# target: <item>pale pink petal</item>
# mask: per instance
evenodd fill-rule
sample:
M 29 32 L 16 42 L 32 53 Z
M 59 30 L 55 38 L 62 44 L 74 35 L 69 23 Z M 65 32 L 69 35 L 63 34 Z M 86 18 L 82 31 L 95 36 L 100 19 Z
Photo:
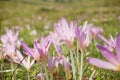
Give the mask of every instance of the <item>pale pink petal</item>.
M 54 68 L 55 64 L 55 57 L 51 57 L 53 58 L 48 58 L 48 67 L 51 73 L 53 73 Z
M 94 58 L 87 58 L 86 60 L 91 64 L 98 67 L 111 70 L 116 70 L 118 68 L 116 66 L 111 63 L 98 59 Z
M 32 56 L 32 50 L 23 42 L 21 42 L 21 46 L 22 46 L 24 50 L 26 55 L 31 56 Z

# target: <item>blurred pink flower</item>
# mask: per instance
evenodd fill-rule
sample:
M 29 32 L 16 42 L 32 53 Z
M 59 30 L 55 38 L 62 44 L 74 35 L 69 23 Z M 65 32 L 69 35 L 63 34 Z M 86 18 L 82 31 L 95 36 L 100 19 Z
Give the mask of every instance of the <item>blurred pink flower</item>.
M 116 71 L 120 71 L 120 34 L 117 34 L 116 41 L 115 45 L 116 43 L 115 52 L 116 50 L 116 55 L 109 50 L 105 47 L 101 45 L 97 45 L 98 50 L 100 51 L 103 56 L 108 60 L 106 61 L 105 61 L 95 58 L 87 58 L 87 60 L 89 63 L 101 68 L 112 70 Z
M 56 61 L 55 57 L 49 57 L 48 60 L 48 67 L 51 73 L 52 75 L 53 73 L 53 72 L 55 64 L 55 59 Z
M 24 50 L 24 52 L 27 56 L 31 56 L 37 61 L 39 61 L 40 57 L 39 50 L 38 52 L 37 45 L 37 41 L 34 41 L 34 48 L 32 49 L 27 46 L 24 42 L 21 42 L 21 44 Z
M 50 37 L 49 36 L 45 37 L 47 38 L 41 37 L 40 43 L 39 43 L 36 41 L 34 41 L 34 47 L 35 48 L 31 49 L 23 42 L 21 42 L 21 44 L 24 50 L 26 55 L 31 56 L 37 61 L 39 61 L 39 60 L 41 56 L 42 60 L 46 60 L 47 54 L 49 49 L 50 43 L 51 45 Z
M 37 48 L 39 52 L 40 56 L 44 62 L 45 61 L 46 61 L 49 48 L 51 44 L 51 39 L 50 41 L 51 37 L 52 36 L 48 36 L 44 38 L 43 35 L 40 39 L 40 43 L 38 43 Z
M 18 51 L 16 51 L 16 57 L 13 58 L 13 61 L 17 63 L 22 65 L 23 66 L 27 69 L 28 72 L 29 70 L 32 66 L 34 64 L 35 60 L 30 61 L 30 56 L 26 56 L 28 57 L 24 59 L 23 55 Z
M 37 35 L 37 31 L 35 29 L 31 31 L 30 34 L 32 36 L 36 36 Z
M 59 22 L 55 24 L 54 27 L 55 32 L 56 32 L 62 41 L 66 41 L 65 42 L 70 48 L 73 44 L 73 43 L 75 35 L 75 28 L 77 27 L 77 23 L 73 22 L 72 21 L 69 25 L 64 17 L 63 19 L 62 17 L 62 19 L 58 21 Z
M 3 46 L 4 46 L 9 43 L 11 45 L 16 45 L 16 43 L 18 39 L 18 32 L 15 33 L 11 30 L 6 30 L 6 34 L 1 36 L 1 38 L 0 38 Z
M 0 37 L 2 44 L 1 43 L 3 51 L 4 52 L 4 56 L 7 56 L 12 59 L 14 56 L 15 58 L 16 52 L 16 50 L 18 47 L 19 49 L 21 44 L 19 43 L 18 36 L 18 32 L 15 33 L 13 30 L 8 30 L 7 28 L 6 33 L 6 34 L 1 36 L 1 39 Z
M 25 26 L 27 30 L 31 30 L 29 29 L 31 28 L 29 24 L 28 24 Z
M 76 27 L 76 32 L 75 30 L 76 37 L 78 41 L 78 43 L 79 43 L 81 48 L 83 51 L 88 47 L 91 42 L 90 29 L 88 28 L 90 28 L 87 24 L 87 22 L 85 22 L 83 26 L 79 27 Z
M 103 33 L 103 29 L 102 28 L 90 26 L 90 33 L 93 38 L 96 38 L 98 35 Z

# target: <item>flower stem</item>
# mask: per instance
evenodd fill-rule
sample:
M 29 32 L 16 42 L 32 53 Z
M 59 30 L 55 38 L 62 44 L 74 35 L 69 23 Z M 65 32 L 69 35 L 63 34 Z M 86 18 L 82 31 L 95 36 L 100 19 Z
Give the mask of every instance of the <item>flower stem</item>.
M 27 73 L 28 80 L 30 80 L 30 75 L 28 70 Z
M 48 66 L 44 65 L 45 67 L 46 79 L 47 80 L 49 80 L 47 69 L 47 67 Z
M 12 75 L 13 75 L 12 80 L 14 80 L 15 75 L 13 74 L 14 72 L 14 65 L 13 61 L 11 61 L 11 65 Z
M 82 80 L 83 68 L 83 64 L 84 54 L 82 49 L 81 51 L 81 60 L 80 69 L 80 73 L 79 80 Z
M 42 61 L 43 65 L 44 66 L 42 66 L 45 72 L 45 76 L 46 80 L 49 80 L 47 69 L 47 67 L 46 62 Z
M 72 51 L 70 49 L 70 56 L 72 69 L 73 75 L 74 80 L 76 80 L 76 70 L 74 60 Z
M 50 78 L 52 79 L 49 80 L 53 80 L 53 74 L 54 73 L 50 74 Z
M 90 80 L 92 80 L 93 77 L 96 71 L 97 70 L 94 70 L 91 75 L 89 79 Z
M 3 70 L 4 63 L 4 59 L 2 59 L 1 62 L 2 62 L 1 67 L 1 78 L 3 78 L 2 70 Z

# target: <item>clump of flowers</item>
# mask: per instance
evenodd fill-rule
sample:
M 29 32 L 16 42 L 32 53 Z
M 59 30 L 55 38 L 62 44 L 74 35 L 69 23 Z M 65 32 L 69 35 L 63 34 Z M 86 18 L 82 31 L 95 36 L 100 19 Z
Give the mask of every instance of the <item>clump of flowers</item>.
M 96 46 L 100 53 L 104 56 L 106 60 L 107 61 L 96 58 L 87 58 L 88 63 L 89 63 L 95 66 L 102 68 L 116 71 L 120 71 L 120 35 L 118 32 L 115 40 L 111 35 L 109 40 L 102 36 L 103 30 L 102 28 L 96 27 L 91 25 L 86 22 L 81 26 L 78 26 L 77 22 L 75 21 L 71 21 L 69 24 L 65 18 L 61 18 L 58 22 L 54 24 L 54 31 L 50 31 L 48 36 L 41 36 L 40 39 L 34 39 L 33 43 L 33 47 L 29 47 L 24 40 L 21 41 L 20 42 L 18 30 L 16 33 L 14 30 L 6 30 L 6 34 L 5 35 L 1 35 L 0 40 L 1 40 L 0 47 L 0 60 L 3 59 L 3 55 L 5 59 L 9 59 L 13 67 L 11 68 L 12 72 L 12 75 L 15 74 L 15 70 L 13 64 L 16 63 L 25 67 L 26 70 L 28 75 L 28 80 L 30 80 L 30 75 L 33 75 L 28 73 L 30 73 L 31 66 L 32 67 L 34 64 L 34 70 L 36 70 L 35 73 L 37 72 L 38 73 L 34 75 L 37 79 L 38 80 L 48 80 L 59 79 L 59 78 L 55 78 L 54 74 L 56 73 L 59 74 L 64 73 L 65 77 L 61 76 L 60 78 L 64 79 L 68 80 L 72 79 L 77 80 L 83 80 L 84 69 L 85 64 L 84 57 L 86 57 L 85 53 L 88 52 L 87 49 L 92 42 L 92 39 L 96 40 L 97 39 L 102 39 L 100 40 L 104 41 L 104 45 L 97 44 Z M 13 75 L 12 78 L 14 80 L 14 76 Z M 28 25 L 28 29 L 29 31 L 29 27 Z M 36 33 L 35 36 L 37 35 Z

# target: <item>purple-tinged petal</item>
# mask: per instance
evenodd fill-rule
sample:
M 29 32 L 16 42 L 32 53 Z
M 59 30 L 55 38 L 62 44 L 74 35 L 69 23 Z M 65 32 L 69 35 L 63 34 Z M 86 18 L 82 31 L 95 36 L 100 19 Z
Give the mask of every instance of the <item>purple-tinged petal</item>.
M 34 51 L 36 55 L 36 57 L 40 57 L 39 50 L 38 52 L 39 47 L 38 49 L 38 44 L 36 40 L 34 40 Z
M 113 70 L 117 71 L 118 69 L 116 66 L 111 63 L 98 59 L 94 58 L 87 58 L 86 60 L 91 64 L 100 68 L 109 69 L 109 70 Z
M 109 42 L 106 38 L 99 34 L 98 37 L 102 40 L 107 44 L 109 45 Z
M 79 27 L 76 27 L 75 31 L 76 37 L 77 38 L 79 43 L 81 43 L 81 40 Z
M 120 65 L 118 59 L 113 53 L 103 46 L 101 45 L 96 45 L 96 46 L 103 56 L 109 61 L 113 64 L 116 65 Z
M 22 41 L 21 42 L 21 46 L 22 46 L 24 50 L 26 55 L 31 56 L 32 56 L 32 52 L 31 54 L 32 50 Z
M 119 60 L 120 62 L 120 34 L 118 32 L 116 40 L 116 53 Z
M 48 67 L 51 73 L 53 73 L 54 68 L 55 64 L 55 57 L 51 57 L 53 58 L 48 58 Z

